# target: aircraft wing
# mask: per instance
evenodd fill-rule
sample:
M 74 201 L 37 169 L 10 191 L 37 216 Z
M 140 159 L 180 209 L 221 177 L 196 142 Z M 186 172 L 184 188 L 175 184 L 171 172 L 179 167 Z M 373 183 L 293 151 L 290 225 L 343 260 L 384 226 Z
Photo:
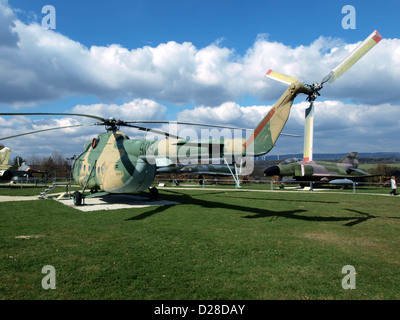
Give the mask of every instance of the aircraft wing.
M 352 174 L 350 173 L 355 172 L 362 175 L 367 175 L 365 176 L 371 175 L 365 171 L 362 170 L 357 168 L 349 168 L 347 171 L 348 174 Z
M 313 177 L 315 178 L 319 177 L 320 179 L 320 181 L 329 181 L 335 179 L 354 179 L 367 178 L 377 176 L 381 176 L 379 175 L 371 175 L 367 173 L 366 173 L 362 175 L 336 175 L 318 174 L 313 174 L 312 178 Z

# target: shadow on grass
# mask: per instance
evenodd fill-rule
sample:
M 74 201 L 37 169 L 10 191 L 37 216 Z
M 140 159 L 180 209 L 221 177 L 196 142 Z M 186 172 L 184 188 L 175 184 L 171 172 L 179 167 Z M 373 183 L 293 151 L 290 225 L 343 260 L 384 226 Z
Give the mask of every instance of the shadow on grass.
M 270 198 L 255 198 L 245 197 L 231 196 L 227 196 L 225 197 L 235 198 L 235 199 L 239 198 L 251 200 L 269 201 L 273 201 L 292 202 L 299 202 L 299 200 L 297 199 L 288 199 Z M 340 202 L 335 201 L 331 201 L 321 200 L 323 201 L 315 200 L 306 200 L 302 199 L 301 202 L 303 202 L 308 203 L 306 202 L 315 203 L 336 204 Z
M 179 192 L 171 190 L 163 190 L 171 195 L 163 194 L 163 199 L 167 199 L 180 202 L 180 203 L 185 204 L 197 205 L 203 208 L 213 208 L 211 209 L 219 208 L 227 210 L 241 211 L 247 214 L 241 217 L 247 219 L 270 218 L 270 222 L 275 218 L 281 217 L 289 219 L 294 219 L 312 222 L 348 222 L 343 226 L 353 226 L 376 217 L 367 213 L 349 209 L 345 209 L 355 213 L 364 215 L 364 217 L 354 216 L 350 217 L 316 216 L 309 216 L 301 213 L 309 212 L 303 209 L 292 210 L 274 211 L 235 204 L 223 203 L 215 201 L 201 199 L 197 199 L 191 195 L 179 193 Z M 127 219 L 128 220 L 141 220 L 166 210 L 172 206 L 159 206 L 151 210 L 143 213 L 137 216 Z M 221 192 L 210 192 L 206 195 L 217 194 Z M 245 200 L 250 198 L 241 197 Z M 314 201 L 318 203 L 322 201 Z M 206 194 L 200 194 L 203 196 Z
M 365 222 L 371 219 L 378 218 L 398 219 L 400 219 L 400 217 L 383 217 L 375 215 L 370 215 L 372 214 L 367 213 L 352 209 L 345 209 L 348 211 L 363 215 L 363 216 L 355 218 L 352 219 L 356 219 L 344 225 L 347 226 L 353 226 L 363 222 Z
M 133 217 L 126 219 L 127 220 L 142 220 L 147 218 L 153 215 L 164 211 L 171 207 L 176 206 L 174 205 L 161 205 L 163 206 L 158 206 L 152 210 L 148 211 Z

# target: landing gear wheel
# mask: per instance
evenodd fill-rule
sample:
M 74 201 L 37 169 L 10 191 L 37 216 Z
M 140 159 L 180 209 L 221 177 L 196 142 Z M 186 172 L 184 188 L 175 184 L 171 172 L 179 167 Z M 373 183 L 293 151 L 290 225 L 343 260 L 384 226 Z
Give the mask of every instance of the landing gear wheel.
M 149 189 L 150 195 L 150 200 L 157 200 L 158 198 L 158 189 L 155 187 L 153 187 Z
M 82 195 L 79 191 L 75 191 L 74 194 L 73 198 L 73 202 L 75 206 L 81 206 L 82 204 Z

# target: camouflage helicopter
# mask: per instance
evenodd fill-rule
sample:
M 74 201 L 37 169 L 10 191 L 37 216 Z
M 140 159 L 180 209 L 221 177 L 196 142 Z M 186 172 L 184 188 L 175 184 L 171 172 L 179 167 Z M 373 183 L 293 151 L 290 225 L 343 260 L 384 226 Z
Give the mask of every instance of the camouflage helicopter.
M 325 82 L 333 82 L 377 43 L 382 38 L 376 30 L 362 45 L 357 48 L 334 69 L 321 82 L 310 85 L 304 84 L 298 80 L 276 72 L 270 72 L 266 75 L 289 84 L 287 89 L 260 122 L 247 138 L 238 138 L 211 140 L 206 141 L 183 138 L 173 134 L 137 125 L 139 123 L 168 123 L 164 121 L 129 121 L 117 120 L 113 118 L 107 119 L 95 115 L 67 113 L 0 113 L 0 116 L 23 115 L 62 115 L 86 117 L 100 121 L 90 125 L 105 125 L 106 131 L 85 144 L 84 150 L 75 160 L 73 166 L 73 176 L 76 183 L 83 187 L 83 191 L 75 191 L 74 200 L 75 205 L 82 205 L 83 192 L 87 188 L 94 190 L 102 190 L 108 193 L 130 193 L 148 190 L 153 183 L 157 167 L 173 165 L 179 162 L 181 154 L 194 159 L 217 158 L 225 160 L 240 157 L 254 157 L 266 154 L 273 148 L 289 116 L 291 107 L 296 96 L 301 93 L 306 94 L 309 101 L 314 101 Z M 131 127 L 144 131 L 150 131 L 164 135 L 169 138 L 160 140 L 131 139 L 118 129 L 123 126 Z M 40 132 L 73 127 L 87 126 L 90 124 L 79 124 L 41 130 L 0 138 L 2 140 Z M 154 186 L 150 191 L 150 197 L 155 198 L 159 192 Z M 204 124 L 195 124 L 174 122 L 180 124 L 204 126 Z M 211 126 L 209 127 L 230 128 L 221 126 Z

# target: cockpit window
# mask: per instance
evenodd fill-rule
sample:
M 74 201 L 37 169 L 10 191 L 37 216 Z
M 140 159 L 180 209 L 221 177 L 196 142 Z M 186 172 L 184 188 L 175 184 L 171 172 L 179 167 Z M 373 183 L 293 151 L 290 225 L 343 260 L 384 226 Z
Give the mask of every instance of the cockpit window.
M 292 159 L 287 159 L 280 163 L 282 165 L 284 165 L 296 162 L 299 160 L 296 158 L 290 158 Z

